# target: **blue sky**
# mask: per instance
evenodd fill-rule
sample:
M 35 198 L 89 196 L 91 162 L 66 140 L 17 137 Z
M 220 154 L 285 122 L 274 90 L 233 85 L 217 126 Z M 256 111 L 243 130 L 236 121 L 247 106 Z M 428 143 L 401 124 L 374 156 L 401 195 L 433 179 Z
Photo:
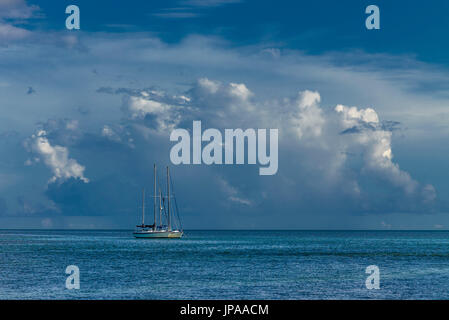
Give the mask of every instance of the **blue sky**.
M 362 49 L 367 52 L 377 53 L 410 54 L 417 56 L 420 60 L 435 63 L 449 63 L 449 59 L 446 53 L 447 44 L 442 41 L 449 26 L 446 16 L 449 9 L 448 1 L 436 0 L 430 5 L 423 1 L 408 1 L 396 2 L 379 0 L 375 4 L 380 7 L 382 18 L 382 29 L 376 32 L 366 30 L 364 23 L 366 17 L 364 13 L 366 6 L 375 3 L 371 1 L 347 0 L 343 2 L 319 1 L 259 1 L 220 0 L 214 1 L 177 0 L 173 1 L 131 1 L 125 6 L 118 1 L 114 2 L 103 0 L 93 2 L 80 0 L 76 3 L 83 8 L 83 30 L 90 32 L 153 32 L 166 42 L 177 42 L 191 34 L 215 35 L 228 40 L 232 46 L 238 46 L 265 43 L 272 43 L 282 47 L 301 50 L 314 54 L 337 50 Z M 45 21 L 38 21 L 35 28 L 43 27 L 50 30 L 60 30 L 63 25 L 64 18 L 60 14 L 71 1 L 40 1 L 36 2 L 42 9 L 46 17 Z
M 65 8 L 70 2 L 8 0 L 0 4 L 0 220 L 1 227 L 96 228 L 130 228 L 136 223 L 141 187 L 151 188 L 152 162 L 162 166 L 169 163 L 170 131 L 176 128 L 191 128 L 193 120 L 201 120 L 206 128 L 279 128 L 279 170 L 275 176 L 258 176 L 258 166 L 177 166 L 172 169 L 185 228 L 410 229 L 447 229 L 449 225 L 449 180 L 447 176 L 449 101 L 448 44 L 444 41 L 449 26 L 446 18 L 449 6 L 446 1 L 434 1 L 431 6 L 421 1 L 348 1 L 342 2 L 185 0 L 173 1 L 76 1 L 81 11 L 81 30 L 65 30 Z M 365 9 L 371 3 L 380 7 L 381 30 L 367 30 Z

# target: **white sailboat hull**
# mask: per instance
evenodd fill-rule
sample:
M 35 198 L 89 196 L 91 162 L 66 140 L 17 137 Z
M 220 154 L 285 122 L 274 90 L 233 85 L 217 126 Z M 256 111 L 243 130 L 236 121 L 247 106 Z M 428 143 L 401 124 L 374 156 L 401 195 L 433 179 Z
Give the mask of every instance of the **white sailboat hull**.
M 171 238 L 181 238 L 184 232 L 176 230 L 172 231 L 163 231 L 159 230 L 153 231 L 154 230 L 149 230 L 147 231 L 135 231 L 133 234 L 135 238 L 146 238 L 150 239 Z

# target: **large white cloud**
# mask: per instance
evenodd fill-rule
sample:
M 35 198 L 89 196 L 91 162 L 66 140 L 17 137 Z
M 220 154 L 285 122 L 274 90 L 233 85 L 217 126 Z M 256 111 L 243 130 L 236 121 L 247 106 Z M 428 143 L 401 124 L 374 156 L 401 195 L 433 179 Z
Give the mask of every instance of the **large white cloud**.
M 52 146 L 46 136 L 46 132 L 44 130 L 40 130 L 36 135 L 33 135 L 30 144 L 32 149 L 52 171 L 53 175 L 49 182 L 52 183 L 57 181 L 62 182 L 71 178 L 78 179 L 86 183 L 90 182 L 84 175 L 85 167 L 79 164 L 75 159 L 69 158 L 69 153 L 68 148 L 57 145 Z
M 418 187 L 418 183 L 411 178 L 410 174 L 400 169 L 398 164 L 392 162 L 393 156 L 391 142 L 392 132 L 384 130 L 380 127 L 379 118 L 376 112 L 372 108 L 358 109 L 355 107 L 348 107 L 341 105 L 337 105 L 334 110 L 341 115 L 341 124 L 343 130 L 353 129 L 353 131 L 342 135 L 342 138 L 349 140 L 347 144 L 358 145 L 363 148 L 363 152 L 366 168 L 374 171 L 403 189 L 406 193 L 411 194 L 415 193 Z
M 383 126 L 379 116 L 373 108 L 365 108 L 349 107 L 339 104 L 332 109 L 323 110 L 320 106 L 321 98 L 319 92 L 306 90 L 301 92 L 294 98 L 280 98 L 275 101 L 266 101 L 258 99 L 252 91 L 243 83 L 224 83 L 206 78 L 200 78 L 193 86 L 184 93 L 185 100 L 182 108 L 157 101 L 145 95 L 135 96 L 127 96 L 127 110 L 131 115 L 131 120 L 136 120 L 148 114 L 157 116 L 156 128 L 168 129 L 166 125 L 161 125 L 168 119 L 178 119 L 177 123 L 172 120 L 170 130 L 180 123 L 190 126 L 189 120 L 202 120 L 207 127 L 233 128 L 279 128 L 282 144 L 286 148 L 291 148 L 299 166 L 302 162 L 307 164 L 305 170 L 314 171 L 322 179 L 317 183 L 336 190 L 343 189 L 356 197 L 365 192 L 361 187 L 357 178 L 366 172 L 403 191 L 405 195 L 412 196 L 419 201 L 432 201 L 435 197 L 434 187 L 430 185 L 422 185 L 411 177 L 409 173 L 401 169 L 397 163 L 393 162 L 392 139 L 392 132 Z M 362 156 L 362 167 L 357 169 L 350 168 L 347 155 L 354 152 Z M 161 101 L 167 101 L 167 93 L 158 95 Z M 122 88 L 121 92 L 130 93 Z M 352 170 L 353 174 L 348 174 L 348 170 Z

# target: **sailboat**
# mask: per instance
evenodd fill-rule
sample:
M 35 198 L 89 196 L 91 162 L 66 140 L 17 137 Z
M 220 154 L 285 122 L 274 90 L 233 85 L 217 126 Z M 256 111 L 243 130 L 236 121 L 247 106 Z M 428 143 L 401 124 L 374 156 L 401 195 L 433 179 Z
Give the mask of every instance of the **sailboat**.
M 154 223 L 151 225 L 145 225 L 145 191 L 143 188 L 142 197 L 142 224 L 136 226 L 136 230 L 133 232 L 134 238 L 181 238 L 183 235 L 183 231 L 181 225 L 177 208 L 176 199 L 170 192 L 171 181 L 170 176 L 169 168 L 167 165 L 167 196 L 163 198 L 161 189 L 158 190 L 156 165 L 154 165 Z M 174 216 L 171 203 L 171 198 L 174 197 L 176 208 L 176 216 L 178 217 L 177 226 L 174 226 Z

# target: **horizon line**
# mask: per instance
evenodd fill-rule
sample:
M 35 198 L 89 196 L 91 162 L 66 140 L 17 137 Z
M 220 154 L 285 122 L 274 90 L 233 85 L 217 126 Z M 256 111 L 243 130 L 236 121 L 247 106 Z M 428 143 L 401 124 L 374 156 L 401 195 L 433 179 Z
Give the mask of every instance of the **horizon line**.
M 425 231 L 449 231 L 449 228 L 433 229 L 317 229 L 313 228 L 309 229 L 215 229 L 217 228 L 208 229 L 204 228 L 200 229 L 191 228 L 193 229 L 185 229 L 182 231 Z M 123 228 L 61 228 L 0 228 L 0 231 L 15 230 L 22 230 L 49 231 L 132 231 L 135 229 Z

